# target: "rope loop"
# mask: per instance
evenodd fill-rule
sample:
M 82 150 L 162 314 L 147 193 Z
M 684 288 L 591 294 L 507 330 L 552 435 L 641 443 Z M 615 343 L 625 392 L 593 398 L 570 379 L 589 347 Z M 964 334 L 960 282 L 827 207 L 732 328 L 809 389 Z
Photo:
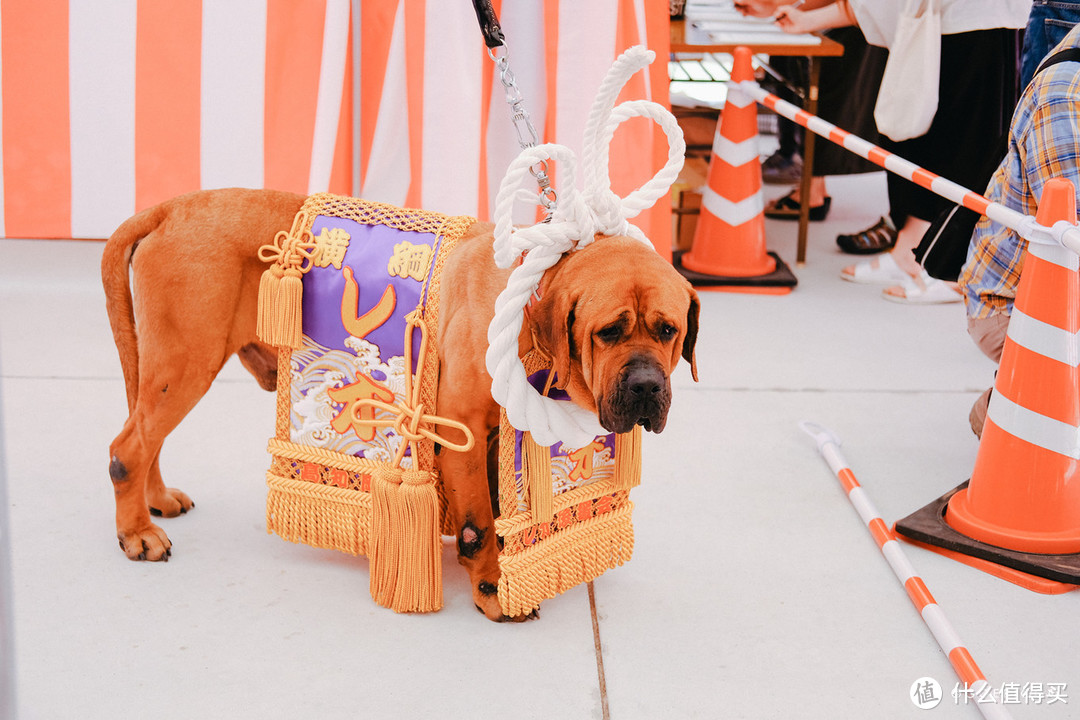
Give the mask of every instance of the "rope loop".
M 653 62 L 657 54 L 640 45 L 623 52 L 609 70 L 592 105 L 584 132 L 583 164 L 583 189 L 576 188 L 577 157 L 568 147 L 551 143 L 525 148 L 508 168 L 499 189 L 495 205 L 494 254 L 497 267 L 509 268 L 521 260 L 511 273 L 506 287 L 496 300 L 495 315 L 489 327 L 486 366 L 492 378 L 492 396 L 506 411 L 509 422 L 517 429 L 530 432 L 535 442 L 546 447 L 560 441 L 573 448 L 583 447 L 605 432 L 594 414 L 572 403 L 556 401 L 542 395 L 529 382 L 518 354 L 518 337 L 523 326 L 523 311 L 540 284 L 541 278 L 564 254 L 590 245 L 598 235 L 625 235 L 653 247 L 643 232 L 627 221 L 668 193 L 683 164 L 686 149 L 682 133 L 672 113 L 655 102 L 639 100 L 614 104 L 630 77 Z M 609 146 L 618 125 L 632 117 L 646 117 L 658 123 L 667 137 L 669 149 L 666 165 L 643 186 L 622 199 L 612 191 L 608 167 Z M 512 225 L 512 210 L 520 185 L 529 175 L 530 168 L 556 161 L 560 169 L 559 201 L 546 222 L 515 230 Z

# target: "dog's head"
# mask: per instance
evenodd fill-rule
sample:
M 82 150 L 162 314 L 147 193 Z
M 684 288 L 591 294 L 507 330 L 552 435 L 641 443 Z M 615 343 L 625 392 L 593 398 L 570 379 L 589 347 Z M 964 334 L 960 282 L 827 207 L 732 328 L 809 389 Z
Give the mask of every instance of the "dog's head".
M 626 433 L 636 424 L 659 434 L 665 427 L 671 396 L 670 376 L 681 357 L 690 363 L 694 381 L 698 380 L 694 350 L 698 329 L 699 299 L 693 288 L 668 262 L 638 241 L 624 237 L 598 237 L 596 242 L 563 258 L 546 276 L 541 297 L 529 314 L 534 346 L 551 358 L 556 376 L 555 387 L 566 390 L 575 403 L 597 413 L 601 425 L 610 432 Z

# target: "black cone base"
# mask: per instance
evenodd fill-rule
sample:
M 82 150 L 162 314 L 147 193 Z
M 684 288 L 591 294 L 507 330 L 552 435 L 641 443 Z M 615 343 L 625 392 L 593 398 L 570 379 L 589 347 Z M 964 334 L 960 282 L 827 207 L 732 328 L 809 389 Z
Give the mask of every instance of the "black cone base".
M 945 511 L 950 498 L 958 491 L 968 486 L 967 481 L 894 525 L 896 532 L 916 542 L 944 549 L 1035 576 L 1071 585 L 1080 585 L 1080 554 L 1060 555 L 1048 555 L 1015 551 L 987 544 L 971 538 L 953 529 L 945 522 Z
M 673 254 L 673 265 L 693 286 L 708 289 L 725 289 L 766 292 L 781 292 L 788 291 L 798 283 L 794 274 L 778 255 L 772 252 L 766 253 L 776 261 L 776 267 L 774 271 L 765 275 L 738 277 L 709 275 L 692 271 L 682 266 L 681 260 L 686 251 L 678 251 Z

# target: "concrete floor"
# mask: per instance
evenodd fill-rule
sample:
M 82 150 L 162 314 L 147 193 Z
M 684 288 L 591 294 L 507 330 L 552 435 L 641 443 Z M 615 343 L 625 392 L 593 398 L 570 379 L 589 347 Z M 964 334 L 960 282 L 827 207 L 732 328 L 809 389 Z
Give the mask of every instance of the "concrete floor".
M 862 485 L 889 523 L 919 508 L 968 477 L 979 445 L 966 424 L 968 409 L 995 371 L 967 337 L 962 306 L 906 307 L 881 300 L 878 288 L 842 282 L 837 273 L 852 259 L 836 250 L 834 235 L 867 227 L 885 211 L 885 177 L 875 174 L 828 180 L 834 206 L 827 221 L 814 224 L 797 289 L 786 297 L 703 292 L 696 385 L 682 366 L 667 430 L 645 441 L 643 486 L 634 491 L 636 542 L 634 560 L 594 581 L 594 604 L 584 585 L 542 604 L 540 620 L 520 625 L 493 625 L 476 612 L 449 538 L 444 545 L 445 608 L 434 615 L 399 615 L 375 605 L 368 595 L 368 560 L 287 543 L 264 532 L 266 443 L 273 430 L 274 403 L 233 360 L 165 447 L 160 461 L 167 480 L 196 499 L 195 512 L 162 523 L 175 545 L 168 564 L 131 563 L 116 548 L 106 449 L 127 416 L 123 385 L 104 310 L 98 271 L 101 242 L 0 240 L 0 359 L 4 461 L 10 546 L 13 600 L 15 689 L 19 718 L 429 718 L 978 718 L 978 709 L 951 696 L 958 679 L 810 440 L 796 425 L 806 418 L 828 426 L 844 441 L 844 454 Z M 1025 688 L 1024 700 L 1008 707 L 1017 718 L 1080 718 L 1079 594 L 1039 595 L 914 546 L 905 551 L 995 689 Z M 795 224 L 767 221 L 768 247 L 793 264 Z M 929 713 L 914 706 L 911 685 L 924 676 L 938 680 L 946 697 Z

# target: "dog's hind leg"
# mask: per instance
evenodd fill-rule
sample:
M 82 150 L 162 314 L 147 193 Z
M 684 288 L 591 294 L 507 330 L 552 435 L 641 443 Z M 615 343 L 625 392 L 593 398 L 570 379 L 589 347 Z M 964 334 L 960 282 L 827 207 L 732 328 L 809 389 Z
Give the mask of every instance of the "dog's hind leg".
M 171 362 L 161 363 L 140 373 L 140 386 L 136 404 L 124 427 L 110 447 L 110 471 L 116 502 L 116 525 L 120 546 L 129 558 L 139 560 L 166 561 L 171 553 L 171 543 L 163 530 L 150 521 L 151 507 L 165 514 L 179 514 L 192 506 L 190 499 L 178 491 L 165 488 L 156 464 L 165 438 L 189 412 L 208 389 L 219 368 L 198 366 L 190 357 L 182 358 L 174 355 Z
M 146 492 L 147 502 L 151 516 L 174 517 L 185 513 L 194 507 L 192 500 L 183 492 L 174 488 L 169 488 L 164 485 L 159 467 L 160 450 L 155 457 L 151 466 L 147 481 Z

